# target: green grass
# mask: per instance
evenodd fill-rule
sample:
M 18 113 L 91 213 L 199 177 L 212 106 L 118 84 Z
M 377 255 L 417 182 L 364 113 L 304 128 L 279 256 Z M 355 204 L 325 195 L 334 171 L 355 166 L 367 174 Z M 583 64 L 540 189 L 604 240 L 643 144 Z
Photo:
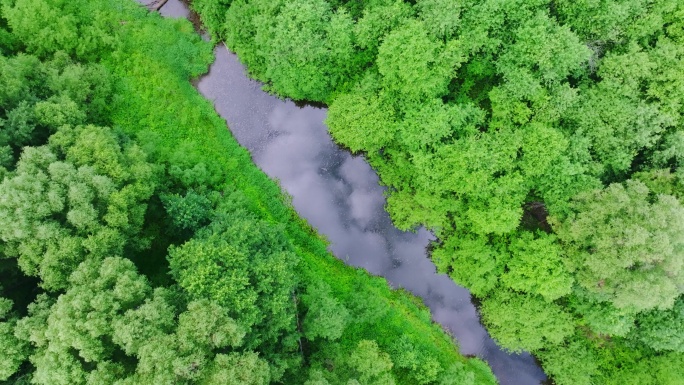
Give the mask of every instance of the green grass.
M 188 156 L 206 165 L 214 175 L 220 176 L 217 186 L 231 187 L 242 192 L 248 199 L 251 210 L 264 220 L 284 225 L 288 236 L 302 260 L 299 268 L 300 280 L 304 282 L 323 281 L 331 287 L 334 294 L 342 303 L 347 303 L 360 295 L 373 296 L 390 305 L 386 314 L 374 324 L 354 324 L 348 327 L 340 340 L 342 344 L 355 344 L 363 338 L 376 340 L 382 349 L 387 349 L 399 336 L 407 336 L 411 342 L 445 367 L 458 362 L 466 364 L 475 374 L 475 384 L 492 384 L 496 382 L 488 367 L 477 359 L 467 359 L 459 354 L 457 344 L 441 327 L 432 321 L 429 311 L 416 297 L 403 290 L 391 290 L 384 278 L 372 276 L 363 270 L 347 266 L 328 252 L 326 241 L 298 216 L 277 184 L 254 165 L 247 150 L 239 145 L 209 102 L 193 88 L 190 79 L 206 71 L 213 57 L 211 44 L 204 42 L 193 32 L 191 24 L 184 20 L 163 20 L 159 15 L 130 10 L 124 29 L 126 43 L 120 52 L 114 54 L 104 62 L 120 79 L 117 99 L 112 108 L 114 125 L 139 138 L 144 143 L 152 138 L 156 146 L 153 150 L 160 159 L 167 157 Z M 407 383 L 400 373 L 395 373 L 400 383 Z M 187 43 L 189 34 L 194 34 L 191 45 Z

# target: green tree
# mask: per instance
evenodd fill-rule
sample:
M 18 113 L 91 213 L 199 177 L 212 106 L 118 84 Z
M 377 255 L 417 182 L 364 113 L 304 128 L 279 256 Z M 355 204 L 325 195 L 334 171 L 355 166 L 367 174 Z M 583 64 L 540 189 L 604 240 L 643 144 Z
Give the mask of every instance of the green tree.
M 293 270 L 297 263 L 297 258 L 280 228 L 256 220 L 245 212 L 238 212 L 223 219 L 215 220 L 212 225 L 184 244 L 169 251 L 169 259 L 172 273 L 180 285 L 195 299 L 210 298 L 230 310 L 229 315 L 249 330 L 245 343 L 247 348 L 253 348 L 269 341 L 277 341 L 282 334 L 292 332 L 294 327 L 294 304 L 292 295 L 296 280 Z
M 675 117 L 661 110 L 659 103 L 655 102 L 649 103 L 640 91 L 643 83 L 653 76 L 652 72 L 656 67 L 650 55 L 634 43 L 628 51 L 620 54 L 608 54 L 602 61 L 597 73 L 602 79 L 598 84 L 586 90 L 576 107 L 568 111 L 567 119 L 575 124 L 570 125 L 583 138 L 588 140 L 587 149 L 607 171 L 623 172 L 629 169 L 635 157 L 643 150 L 652 148 L 664 131 L 675 123 Z
M 324 338 L 330 340 L 335 340 L 341 338 L 346 326 L 351 320 L 350 314 L 346 307 L 333 297 L 330 292 L 330 287 L 323 283 L 319 283 L 308 287 L 306 293 L 301 297 L 308 310 L 303 322 L 304 335 L 311 340 L 318 338 Z
M 394 384 L 395 382 L 390 372 L 393 364 L 388 354 L 381 351 L 375 341 L 369 340 L 361 340 L 353 352 L 348 359 L 347 363 L 358 375 L 358 380 L 365 384 L 380 385 L 387 385 Z
M 75 3 L 63 0 L 17 0 L 15 1 L 3 1 L 2 12 L 15 37 L 25 45 L 28 52 L 35 54 L 40 57 L 48 56 L 57 51 L 64 51 L 79 58 L 91 60 L 95 59 L 99 53 L 113 50 L 119 42 L 116 38 L 116 27 L 120 22 L 113 12 L 102 12 L 103 3 L 84 2 Z
M 381 80 L 384 91 L 390 93 L 390 97 L 393 102 L 405 103 L 409 105 L 422 99 L 447 94 L 447 86 L 456 63 L 452 58 L 444 55 L 442 44 L 430 38 L 423 24 L 417 21 L 409 21 L 400 28 L 394 30 L 385 36 L 378 50 L 377 65 L 378 71 L 382 76 Z
M 184 196 L 177 194 L 165 194 L 160 196 L 166 211 L 171 218 L 173 225 L 182 230 L 190 230 L 195 231 L 209 223 L 213 210 L 213 202 L 205 195 L 199 194 L 192 190 L 188 190 Z
M 21 268 L 28 275 L 41 277 L 43 288 L 51 290 L 66 288 L 68 277 L 78 264 L 89 256 L 93 258 L 121 255 L 126 246 L 141 250 L 149 245 L 147 240 L 139 235 L 144 219 L 146 207 L 145 201 L 151 196 L 155 188 L 155 167 L 145 161 L 145 154 L 135 145 L 122 146 L 109 129 L 92 126 L 64 127 L 51 137 L 49 146 L 25 148 L 15 173 L 0 184 L 0 237 L 6 243 L 5 254 L 9 257 L 17 257 Z
M 462 14 L 464 10 L 472 2 L 456 2 L 449 0 L 420 0 L 415 3 L 420 17 L 431 34 L 436 37 L 442 39 L 449 40 L 453 37 L 456 37 L 462 25 Z
M 573 310 L 576 314 L 581 316 L 582 323 L 590 328 L 592 332 L 602 336 L 625 337 L 635 327 L 635 313 L 627 309 L 616 308 L 611 302 L 607 302 L 597 301 L 591 294 L 586 292 L 586 290 L 576 287 L 572 294 L 568 299 L 568 307 Z
M 108 72 L 100 65 L 82 65 L 74 62 L 63 52 L 58 52 L 49 60 L 42 62 L 33 56 L 21 54 L 6 58 L 0 55 L 0 69 L 5 75 L 0 80 L 0 121 L 0 165 L 12 169 L 23 146 L 45 144 L 49 135 L 65 124 L 106 123 L 106 113 L 110 101 L 111 83 Z
M 360 90 L 356 92 L 345 94 L 335 99 L 328 112 L 328 117 L 326 121 L 331 131 L 340 142 L 355 152 L 364 150 L 373 154 L 394 140 L 395 133 L 397 129 L 392 109 L 387 107 L 376 95 L 365 96 Z
M 641 314 L 637 317 L 638 327 L 633 333 L 641 342 L 654 349 L 660 351 L 672 351 L 684 353 L 684 328 L 681 327 L 684 323 L 684 299 L 680 296 L 671 309 L 663 311 L 654 310 Z
M 629 180 L 624 184 L 612 184 L 603 190 L 597 190 L 576 196 L 573 204 L 574 214 L 561 222 L 556 220 L 555 230 L 568 251 L 568 261 L 570 268 L 576 271 L 577 282 L 600 301 L 609 300 L 618 308 L 633 309 L 639 311 L 656 308 L 665 309 L 672 307 L 675 299 L 681 292 L 684 265 L 682 249 L 684 245 L 684 210 L 676 198 L 666 195 L 651 196 L 647 187 L 642 182 Z
M 92 259 L 81 263 L 71 276 L 69 289 L 55 300 L 43 295 L 29 307 L 29 315 L 18 322 L 16 334 L 22 343 L 31 343 L 33 350 L 30 360 L 36 369 L 33 375 L 33 382 L 39 384 L 57 384 L 116 383 L 127 384 L 175 382 L 217 384 L 228 375 L 234 375 L 234 380 L 243 379 L 245 384 L 266 384 L 269 378 L 268 364 L 252 352 L 223 354 L 227 349 L 240 346 L 245 333 L 235 321 L 227 316 L 227 309 L 207 299 L 189 302 L 185 311 L 180 310 L 184 303 L 181 297 L 171 289 L 159 288 L 153 291 L 146 278 L 138 274 L 131 261 L 120 258 L 107 258 L 101 261 Z
M 5 381 L 17 371 L 22 363 L 26 360 L 29 352 L 28 345 L 25 341 L 20 340 L 15 337 L 14 332 L 17 320 L 16 316 L 12 311 L 13 302 L 8 299 L 0 297 L 0 347 L 2 347 L 3 354 L 0 358 L 0 381 Z
M 250 352 L 239 354 L 235 353 L 227 354 L 217 354 L 207 374 L 201 382 L 202 384 L 211 385 L 266 385 L 270 383 L 270 375 L 268 363 L 259 357 L 258 353 Z
M 506 266 L 506 271 L 501 278 L 503 284 L 514 290 L 540 295 L 548 301 L 553 301 L 565 295 L 570 294 L 574 280 L 564 265 L 562 257 L 562 251 L 554 236 L 550 236 L 540 232 L 535 235 L 529 232 L 525 232 L 515 239 L 509 246 L 512 255 Z
M 593 350 L 581 337 L 576 336 L 569 340 L 566 344 L 542 351 L 540 355 L 545 371 L 553 377 L 555 382 L 561 385 L 591 385 L 595 383 L 595 379 L 599 371 L 600 357 L 597 357 Z
M 361 14 L 354 26 L 354 35 L 358 46 L 363 50 L 362 55 L 364 55 L 369 62 L 373 62 L 376 58 L 378 52 L 378 48 L 386 34 L 393 30 L 413 16 L 414 11 L 410 5 L 403 1 L 397 0 L 372 0 L 370 1 L 363 1 Z
M 17 336 L 33 345 L 34 351 L 30 359 L 36 369 L 33 376 L 33 382 L 40 384 L 85 384 L 89 373 L 81 362 L 106 365 L 110 360 L 116 348 L 111 341 L 113 322 L 126 311 L 142 304 L 146 296 L 150 294 L 150 288 L 145 278 L 137 274 L 133 265 L 130 261 L 119 258 L 108 258 L 103 261 L 92 259 L 80 264 L 70 277 L 70 288 L 55 301 L 44 295 L 29 307 L 29 317 L 20 320 L 17 329 Z
M 503 347 L 512 351 L 520 351 L 525 350 L 532 351 L 544 348 L 551 348 L 560 344 L 573 333 L 574 327 L 572 317 L 561 306 L 545 301 L 542 297 L 526 294 L 519 294 L 508 291 L 500 290 L 482 301 L 481 311 L 484 322 L 493 338 Z
M 323 100 L 332 87 L 329 72 L 336 70 L 329 67 L 328 59 L 329 51 L 326 46 L 325 29 L 331 19 L 332 13 L 328 3 L 323 0 L 296 0 L 285 2 L 273 20 L 274 24 L 273 29 L 270 33 L 271 39 L 263 46 L 266 50 L 264 57 L 267 63 L 266 77 L 272 81 L 274 88 L 289 95 L 294 99 Z
M 475 295 L 479 297 L 484 297 L 496 287 L 504 271 L 506 262 L 509 258 L 509 254 L 502 250 L 488 243 L 488 240 L 483 237 L 464 237 L 455 236 L 449 237 L 442 246 L 433 251 L 432 258 L 440 272 L 447 273 L 453 280 L 466 287 Z

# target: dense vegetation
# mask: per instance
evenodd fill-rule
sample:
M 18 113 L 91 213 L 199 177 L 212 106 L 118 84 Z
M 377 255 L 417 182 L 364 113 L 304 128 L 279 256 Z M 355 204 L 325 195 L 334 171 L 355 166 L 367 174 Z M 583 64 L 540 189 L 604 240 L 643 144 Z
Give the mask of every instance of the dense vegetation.
M 439 268 L 480 298 L 482 318 L 496 340 L 511 351 L 531 350 L 558 384 L 682 384 L 684 380 L 684 212 L 681 201 L 684 194 L 684 2 L 677 0 L 414 0 L 194 0 L 193 5 L 216 38 L 222 39 L 236 52 L 254 76 L 280 95 L 329 103 L 328 125 L 334 138 L 355 152 L 362 152 L 389 188 L 387 209 L 398 227 L 408 229 L 424 224 L 440 237 L 432 256 Z
M 131 1 L 87 0 L 0 0 L 0 379 L 3 384 L 268 384 L 495 384 L 494 376 L 481 360 L 461 358 L 451 338 L 432 322 L 428 311 L 407 293 L 390 290 L 385 281 L 346 266 L 326 252 L 326 244 L 290 208 L 277 185 L 255 167 L 246 151 L 237 144 L 211 106 L 194 89 L 188 79 L 205 71 L 212 58 L 211 44 L 202 41 L 187 20 L 165 20 Z

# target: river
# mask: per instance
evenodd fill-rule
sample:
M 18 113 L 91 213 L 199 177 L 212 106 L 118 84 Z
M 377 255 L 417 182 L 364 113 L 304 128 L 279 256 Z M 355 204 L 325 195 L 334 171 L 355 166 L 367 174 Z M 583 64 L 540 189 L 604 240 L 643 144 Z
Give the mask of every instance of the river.
M 455 284 L 448 276 L 436 273 L 436 268 L 427 255 L 427 245 L 434 239 L 430 232 L 422 228 L 414 232 L 402 232 L 395 228 L 385 210 L 385 188 L 381 186 L 377 175 L 361 156 L 354 156 L 334 143 L 325 125 L 327 109 L 308 106 L 299 107 L 291 101 L 280 99 L 263 91 L 261 84 L 249 78 L 238 58 L 221 44 L 215 50 L 215 60 L 208 73 L 197 82 L 197 90 L 214 103 L 217 112 L 225 119 L 229 128 L 240 144 L 248 149 L 255 163 L 273 179 L 277 179 L 282 187 L 292 198 L 293 205 L 299 214 L 329 240 L 332 253 L 350 265 L 363 268 L 373 274 L 385 277 L 393 287 L 404 288 L 421 298 L 431 311 L 433 319 L 457 339 L 462 354 L 480 357 L 487 362 L 502 385 L 538 385 L 547 378 L 530 353 L 510 354 L 498 347 L 482 325 L 468 290 Z M 162 15 L 170 17 L 190 17 L 190 11 L 178 0 L 170 0 L 159 10 Z

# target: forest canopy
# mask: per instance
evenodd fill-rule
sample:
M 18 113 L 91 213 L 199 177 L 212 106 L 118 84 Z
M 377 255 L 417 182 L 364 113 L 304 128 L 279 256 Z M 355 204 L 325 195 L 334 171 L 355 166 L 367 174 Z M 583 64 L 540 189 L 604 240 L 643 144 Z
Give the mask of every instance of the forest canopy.
M 247 66 L 251 75 L 267 84 L 269 90 L 287 97 L 328 103 L 328 125 L 333 138 L 354 152 L 363 154 L 388 188 L 388 210 L 399 229 L 428 226 L 439 238 L 431 253 L 437 267 L 478 296 L 482 317 L 493 337 L 507 350 L 532 350 L 557 384 L 680 384 L 682 379 L 681 306 L 684 290 L 683 163 L 684 159 L 684 3 L 677 0 L 548 1 L 496 0 L 347 0 L 197 0 L 192 3 L 215 38 L 223 40 Z
M 206 71 L 212 59 L 212 45 L 202 40 L 187 20 L 166 20 L 130 0 L 0 0 L 0 349 L 0 384 L 195 384 L 256 385 L 272 383 L 342 384 L 450 384 L 455 379 L 464 384 L 493 384 L 497 382 L 485 362 L 461 356 L 452 338 L 430 320 L 429 311 L 407 292 L 391 290 L 386 281 L 345 265 L 327 252 L 327 244 L 296 213 L 276 183 L 255 167 L 245 149 L 238 145 L 211 104 L 195 91 L 190 80 Z

